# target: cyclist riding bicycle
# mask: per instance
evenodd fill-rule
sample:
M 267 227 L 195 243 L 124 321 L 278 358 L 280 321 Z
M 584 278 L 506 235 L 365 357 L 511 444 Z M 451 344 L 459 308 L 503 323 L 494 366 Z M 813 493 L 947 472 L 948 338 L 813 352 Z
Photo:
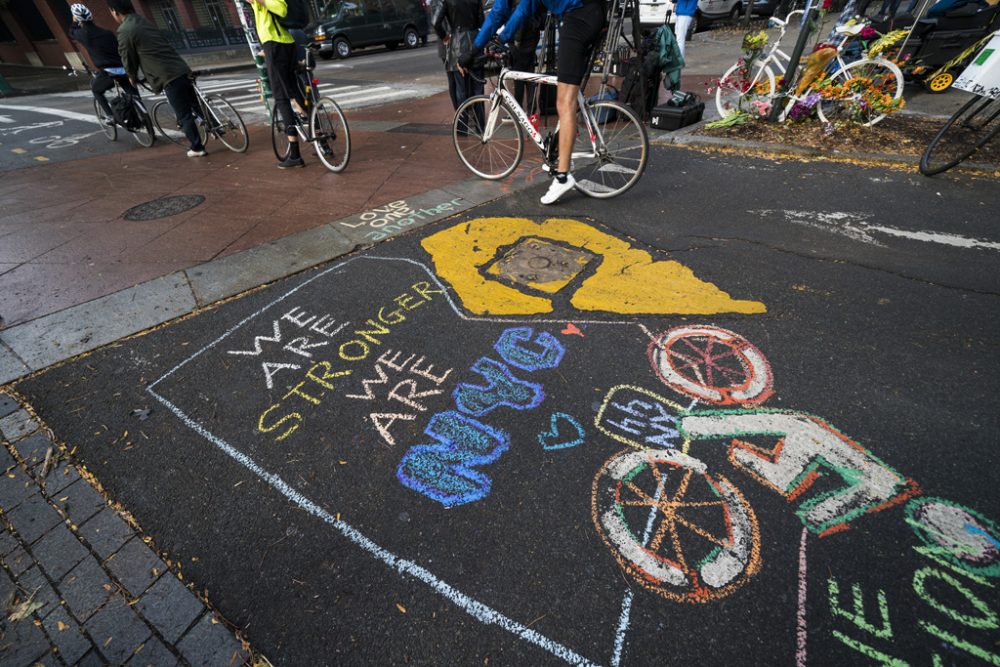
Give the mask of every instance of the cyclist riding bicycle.
M 559 120 L 558 167 L 548 190 L 540 199 L 542 204 L 552 204 L 575 187 L 575 180 L 570 172 L 572 151 L 577 132 L 577 96 L 584 76 L 589 55 L 598 40 L 605 25 L 606 12 L 603 0 L 522 0 L 512 12 L 510 0 L 496 0 L 475 41 L 475 48 L 481 50 L 493 39 L 504 45 L 516 34 L 522 23 L 534 15 L 540 3 L 561 20 L 557 60 L 557 108 Z M 467 70 L 477 55 L 471 51 L 462 55 L 458 63 Z
M 113 114 L 105 93 L 113 88 L 116 80 L 125 92 L 136 96 L 140 93 L 129 81 L 120 56 L 118 40 L 113 32 L 97 26 L 93 21 L 93 15 L 87 6 L 77 3 L 70 6 L 74 24 L 69 30 L 69 37 L 84 46 L 97 71 L 91 82 L 91 90 L 105 116 L 105 122 L 113 123 Z

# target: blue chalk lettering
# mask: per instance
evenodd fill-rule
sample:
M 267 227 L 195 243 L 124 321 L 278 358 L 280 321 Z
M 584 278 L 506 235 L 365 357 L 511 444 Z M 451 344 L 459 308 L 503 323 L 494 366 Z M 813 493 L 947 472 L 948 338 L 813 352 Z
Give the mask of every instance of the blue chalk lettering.
M 485 474 L 472 468 L 496 461 L 508 449 L 510 442 L 509 436 L 505 431 L 493 428 L 455 411 L 447 411 L 433 415 L 424 432 L 440 444 L 413 446 L 407 451 L 397 469 L 397 477 L 403 485 L 449 507 L 477 501 L 490 494 L 492 480 Z
M 505 362 L 519 369 L 531 372 L 558 366 L 565 352 L 564 346 L 552 335 L 547 332 L 540 332 L 532 341 L 533 331 L 530 327 L 517 327 L 507 329 L 503 332 L 493 347 Z M 529 342 L 539 349 L 531 349 L 523 346 L 522 342 Z
M 506 365 L 486 357 L 482 357 L 476 361 L 471 370 L 485 378 L 486 384 L 482 386 L 465 383 L 459 384 L 452 393 L 457 408 L 463 412 L 476 416 L 482 416 L 499 406 L 505 405 L 520 410 L 530 409 L 538 406 L 544 398 L 544 393 L 540 384 L 523 381 L 513 376 L 510 370 Z

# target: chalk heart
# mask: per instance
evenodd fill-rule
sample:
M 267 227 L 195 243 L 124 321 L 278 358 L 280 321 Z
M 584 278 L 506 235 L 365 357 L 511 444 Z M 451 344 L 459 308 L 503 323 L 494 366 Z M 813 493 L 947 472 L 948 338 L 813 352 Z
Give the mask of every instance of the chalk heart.
M 538 439 L 544 450 L 557 450 L 570 448 L 582 444 L 584 440 L 585 433 L 583 428 L 577 420 L 570 415 L 560 412 L 556 412 L 551 415 L 549 431 L 539 434 Z
M 735 299 L 714 284 L 699 279 L 692 270 L 676 261 L 654 260 L 651 253 L 631 247 L 629 243 L 593 226 L 571 219 L 550 219 L 540 222 L 524 218 L 480 218 L 464 222 L 427 237 L 420 244 L 432 257 L 437 274 L 452 285 L 466 309 L 477 315 L 529 315 L 553 312 L 553 301 L 537 293 L 547 285 L 530 285 L 532 294 L 486 274 L 482 269 L 490 265 L 522 239 L 541 239 L 554 244 L 579 248 L 597 258 L 595 270 L 579 283 L 570 280 L 564 289 L 575 289 L 569 302 L 576 310 L 628 314 L 668 315 L 673 314 L 765 313 L 767 308 L 761 302 Z

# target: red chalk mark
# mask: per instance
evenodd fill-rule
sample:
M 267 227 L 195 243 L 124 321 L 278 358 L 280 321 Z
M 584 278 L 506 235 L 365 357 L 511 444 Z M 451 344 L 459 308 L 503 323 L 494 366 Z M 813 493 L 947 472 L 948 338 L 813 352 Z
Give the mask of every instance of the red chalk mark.
M 818 538 L 824 538 L 837 533 L 846 531 L 850 529 L 851 527 L 849 523 L 840 523 L 818 534 Z
M 566 327 L 559 333 L 566 335 L 577 335 L 584 338 L 584 335 L 579 328 L 572 323 L 567 323 Z

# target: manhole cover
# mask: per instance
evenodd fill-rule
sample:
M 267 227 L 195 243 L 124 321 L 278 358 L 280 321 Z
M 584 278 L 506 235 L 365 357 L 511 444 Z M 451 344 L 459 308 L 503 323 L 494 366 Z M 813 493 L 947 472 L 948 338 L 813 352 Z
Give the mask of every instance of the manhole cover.
M 191 209 L 199 205 L 206 199 L 202 195 L 179 195 L 159 198 L 130 208 L 122 216 L 125 220 L 136 221 L 146 221 L 169 217 Z
M 538 238 L 525 238 L 506 251 L 487 271 L 491 275 L 504 278 L 517 284 L 549 293 L 555 293 L 570 283 L 595 256 L 578 248 L 567 248 Z

